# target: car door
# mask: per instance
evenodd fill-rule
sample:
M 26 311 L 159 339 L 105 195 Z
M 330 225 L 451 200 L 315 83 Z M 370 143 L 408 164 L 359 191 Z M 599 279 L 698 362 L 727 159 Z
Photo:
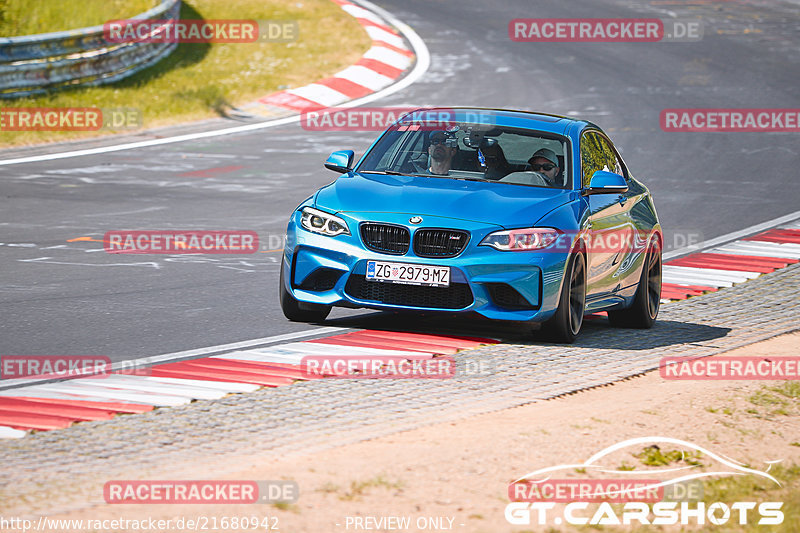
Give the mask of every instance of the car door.
M 638 228 L 635 219 L 635 206 L 641 194 L 641 187 L 631 180 L 626 166 L 614 144 L 607 136 L 600 134 L 601 140 L 606 147 L 606 152 L 610 163 L 613 159 L 613 172 L 621 175 L 625 178 L 629 188 L 626 192 L 618 196 L 617 201 L 624 209 L 624 225 L 620 227 L 618 234 L 619 253 L 613 276 L 618 280 L 617 287 L 623 288 L 638 284 L 640 276 L 640 269 L 638 268 L 640 256 L 646 249 L 646 234 Z
M 633 225 L 630 215 L 630 197 L 626 194 L 612 193 L 588 195 L 589 215 L 589 232 L 587 256 L 587 306 L 594 300 L 601 300 L 613 297 L 616 292 L 625 285 L 620 276 L 624 273 L 625 258 L 629 253 Z M 582 187 L 587 188 L 594 172 L 602 170 L 623 174 L 624 170 L 609 139 L 596 129 L 583 132 L 580 145 L 582 170 Z

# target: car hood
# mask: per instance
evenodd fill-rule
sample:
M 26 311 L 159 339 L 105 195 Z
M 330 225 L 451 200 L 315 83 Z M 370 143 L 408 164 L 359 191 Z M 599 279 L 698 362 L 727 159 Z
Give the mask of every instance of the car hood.
M 481 182 L 442 178 L 364 174 L 344 174 L 334 182 L 318 191 L 315 200 L 316 207 L 337 212 L 373 212 L 406 213 L 412 215 L 445 217 L 510 227 L 520 227 L 534 223 L 551 210 L 570 201 L 573 195 L 571 191 L 493 182 Z

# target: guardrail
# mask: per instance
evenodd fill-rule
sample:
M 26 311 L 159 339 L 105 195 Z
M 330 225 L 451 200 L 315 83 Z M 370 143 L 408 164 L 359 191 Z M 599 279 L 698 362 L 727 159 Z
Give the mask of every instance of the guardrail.
M 177 42 L 146 42 L 140 39 L 121 42 L 108 41 L 102 25 L 82 29 L 0 39 L 0 98 L 14 98 L 76 86 L 100 85 L 120 80 L 154 64 L 171 53 L 177 47 Z M 166 19 L 178 19 L 182 0 L 163 0 L 158 6 L 131 19 L 135 20 Z

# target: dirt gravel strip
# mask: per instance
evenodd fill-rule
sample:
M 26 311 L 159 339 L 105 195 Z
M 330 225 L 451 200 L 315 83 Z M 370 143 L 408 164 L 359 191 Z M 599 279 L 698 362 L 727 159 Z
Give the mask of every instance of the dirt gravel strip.
M 534 343 L 498 345 L 463 352 L 455 356 L 460 365 L 482 362 L 495 366 L 490 375 L 458 377 L 447 380 L 321 380 L 215 400 L 198 401 L 190 405 L 77 425 L 69 431 L 36 433 L 25 439 L 1 442 L 3 461 L 0 491 L 0 512 L 7 515 L 32 515 L 88 506 L 102 501 L 102 484 L 111 479 L 175 479 L 218 478 L 243 461 L 308 453 L 401 431 L 522 405 L 625 379 L 658 367 L 659 360 L 666 356 L 709 356 L 800 328 L 800 263 L 732 288 L 663 306 L 656 327 L 648 331 L 611 329 L 602 321 L 590 321 L 575 346 Z

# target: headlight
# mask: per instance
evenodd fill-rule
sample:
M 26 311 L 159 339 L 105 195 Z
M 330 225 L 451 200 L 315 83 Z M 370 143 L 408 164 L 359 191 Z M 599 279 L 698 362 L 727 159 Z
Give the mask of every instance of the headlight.
M 337 216 L 309 207 L 305 207 L 302 211 L 301 223 L 302 227 L 309 231 L 329 236 L 335 236 L 343 234 L 350 235 L 350 232 L 345 221 Z
M 481 241 L 480 245 L 486 245 L 502 251 L 525 251 L 541 249 L 551 245 L 557 240 L 561 234 L 557 230 L 550 228 L 525 228 L 523 229 L 505 230 L 492 233 L 488 235 Z

